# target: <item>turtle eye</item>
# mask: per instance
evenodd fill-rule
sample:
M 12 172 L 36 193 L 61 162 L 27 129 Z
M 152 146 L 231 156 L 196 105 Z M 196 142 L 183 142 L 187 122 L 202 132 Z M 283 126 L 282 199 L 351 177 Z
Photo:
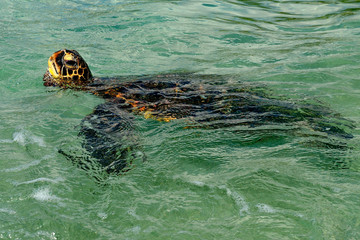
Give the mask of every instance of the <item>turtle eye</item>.
M 68 61 L 66 61 L 66 64 L 72 66 L 76 66 L 76 62 L 72 60 Z

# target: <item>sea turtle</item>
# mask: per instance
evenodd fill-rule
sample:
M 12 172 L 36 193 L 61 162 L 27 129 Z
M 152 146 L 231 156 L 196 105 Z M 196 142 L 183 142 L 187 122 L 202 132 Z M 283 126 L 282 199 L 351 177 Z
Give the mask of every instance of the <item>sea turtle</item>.
M 344 139 L 353 137 L 344 129 L 352 128 L 352 124 L 336 116 L 329 109 L 313 104 L 303 104 L 271 97 L 259 89 L 250 87 L 245 84 L 241 87 L 232 87 L 225 84 L 215 84 L 221 82 L 225 77 L 220 75 L 180 74 L 169 74 L 134 76 L 130 76 L 115 78 L 94 78 L 87 64 L 77 51 L 64 49 L 54 53 L 48 60 L 48 68 L 43 78 L 44 86 L 57 86 L 61 88 L 81 90 L 89 92 L 105 99 L 105 103 L 101 104 L 89 115 L 85 117 L 81 124 L 81 134 L 84 138 L 83 146 L 93 158 L 97 159 L 101 166 L 108 172 L 119 172 L 124 171 L 130 162 L 126 160 L 132 153 L 132 146 L 127 144 L 133 136 L 132 132 L 134 115 L 135 114 L 160 121 L 168 122 L 177 119 L 185 119 L 188 128 L 214 128 L 240 126 L 247 128 L 254 128 L 266 125 L 279 126 L 288 126 L 292 128 L 299 126 L 306 126 L 312 134 L 320 139 L 317 144 L 324 138 L 333 137 Z M 342 147 L 346 145 L 341 141 L 322 141 L 328 147 Z

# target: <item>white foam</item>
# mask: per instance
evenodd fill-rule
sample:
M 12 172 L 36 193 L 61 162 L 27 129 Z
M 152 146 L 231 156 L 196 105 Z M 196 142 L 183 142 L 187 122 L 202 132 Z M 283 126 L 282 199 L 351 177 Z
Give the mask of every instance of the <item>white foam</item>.
M 96 215 L 103 220 L 104 220 L 109 216 L 107 214 L 103 212 L 100 212 Z
M 5 213 L 12 214 L 12 215 L 17 213 L 13 210 L 5 208 L 0 208 L 0 213 Z
M 128 210 L 127 213 L 131 216 L 139 220 L 140 218 L 136 213 L 135 209 L 132 208 Z
M 46 237 L 45 238 L 46 239 L 55 240 L 57 239 L 56 234 L 55 232 L 54 232 L 39 231 L 38 230 L 37 235 L 42 236 Z M 40 238 L 43 239 L 44 239 L 44 238 Z
M 15 132 L 13 135 L 13 141 L 16 142 L 17 142 L 22 145 L 25 145 L 25 134 L 22 132 Z
M 30 132 L 23 129 L 18 130 L 20 131 L 14 132 L 13 137 L 13 141 L 19 143 L 19 144 L 24 146 L 28 144 L 36 144 L 42 147 L 45 147 L 46 145 L 42 137 L 36 136 L 34 135 Z
M 222 189 L 225 189 L 228 196 L 229 196 L 235 201 L 236 205 L 240 208 L 239 213 L 240 216 L 244 216 L 250 213 L 250 209 L 249 206 L 245 200 L 239 193 L 232 191 L 228 188 L 224 186 L 219 187 Z
M 136 234 L 140 233 L 141 229 L 141 227 L 140 226 L 136 226 L 127 230 L 128 232 L 132 232 Z
M 197 186 L 203 187 L 204 185 L 205 187 L 205 183 L 200 181 L 191 181 L 191 183 Z
M 51 194 L 51 192 L 49 188 L 41 188 L 36 190 L 35 190 L 32 196 L 34 198 L 39 201 L 57 201 L 61 199 Z
M 271 213 L 275 213 L 276 211 L 275 209 L 268 205 L 264 204 L 257 204 L 256 206 L 260 212 Z

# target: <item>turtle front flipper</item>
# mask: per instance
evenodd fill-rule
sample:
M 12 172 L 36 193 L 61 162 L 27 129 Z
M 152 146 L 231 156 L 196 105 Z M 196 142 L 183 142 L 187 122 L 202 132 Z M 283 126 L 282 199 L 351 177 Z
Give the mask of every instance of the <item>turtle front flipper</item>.
M 107 102 L 97 106 L 94 111 L 83 119 L 81 125 L 81 132 L 78 134 L 84 138 L 83 146 L 93 159 L 94 157 L 104 170 L 109 173 L 114 172 L 123 172 L 127 170 L 131 167 L 135 160 L 141 158 L 142 162 L 143 157 L 139 156 L 138 141 L 134 124 L 133 117 L 127 112 L 122 110 L 119 105 L 111 102 Z

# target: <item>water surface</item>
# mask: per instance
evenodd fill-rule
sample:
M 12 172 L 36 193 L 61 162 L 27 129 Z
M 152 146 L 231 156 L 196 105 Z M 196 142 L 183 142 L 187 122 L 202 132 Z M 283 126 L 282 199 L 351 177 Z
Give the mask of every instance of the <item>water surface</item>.
M 57 151 L 62 148 L 81 148 L 81 143 L 77 134 L 81 119 L 104 101 L 86 93 L 48 89 L 42 86 L 42 76 L 46 69 L 48 57 L 55 51 L 64 48 L 77 49 L 87 61 L 95 76 L 108 76 L 173 72 L 192 72 L 210 74 L 227 74 L 233 76 L 226 84 L 240 86 L 245 82 L 266 84 L 271 92 L 296 101 L 306 99 L 321 102 L 359 126 L 360 80 L 360 4 L 356 1 L 229 1 L 110 1 L 64 1 L 2 0 L 0 4 L 0 174 L 0 238 L 7 239 L 360 239 L 360 179 L 359 128 L 354 129 L 349 151 L 322 149 L 300 145 L 298 137 L 276 131 L 267 133 L 241 133 L 228 129 L 185 129 L 177 122 L 163 123 L 137 118 L 140 140 L 148 160 L 122 176 L 109 176 L 99 183 L 91 174 L 76 167 Z M 348 164 L 346 169 L 332 166 L 333 158 Z

